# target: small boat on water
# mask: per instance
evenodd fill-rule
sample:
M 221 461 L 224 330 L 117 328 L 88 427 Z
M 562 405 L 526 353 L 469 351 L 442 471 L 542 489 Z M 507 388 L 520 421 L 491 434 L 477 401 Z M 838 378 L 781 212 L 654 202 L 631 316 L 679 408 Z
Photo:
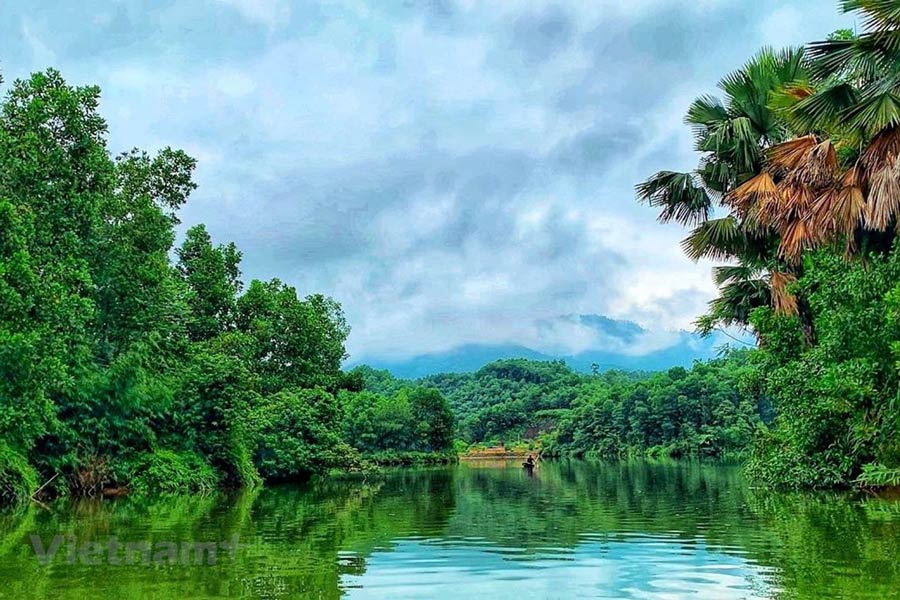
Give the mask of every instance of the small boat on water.
M 529 456 L 522 464 L 523 468 L 528 475 L 532 475 L 537 463 L 533 456 Z

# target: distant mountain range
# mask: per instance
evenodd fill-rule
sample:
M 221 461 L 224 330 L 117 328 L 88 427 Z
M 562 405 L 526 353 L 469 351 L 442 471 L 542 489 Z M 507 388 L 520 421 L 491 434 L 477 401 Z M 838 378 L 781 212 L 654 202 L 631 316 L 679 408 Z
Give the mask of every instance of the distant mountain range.
M 489 345 L 469 344 L 444 352 L 420 355 L 402 359 L 383 359 L 368 357 L 349 361 L 348 367 L 365 364 L 377 369 L 386 369 L 398 378 L 415 379 L 438 373 L 472 372 L 495 360 L 513 358 L 523 358 L 537 360 L 563 360 L 576 371 L 590 372 L 594 364 L 602 371 L 614 369 L 652 371 L 667 369 L 674 366 L 689 367 L 696 360 L 713 359 L 724 345 L 742 346 L 746 345 L 720 333 L 704 338 L 683 330 L 674 334 L 674 343 L 645 353 L 629 351 L 629 346 L 650 333 L 646 330 L 630 321 L 619 321 L 596 315 L 582 315 L 575 318 L 600 332 L 603 344 L 596 348 L 569 355 L 558 355 L 539 351 L 520 345 Z

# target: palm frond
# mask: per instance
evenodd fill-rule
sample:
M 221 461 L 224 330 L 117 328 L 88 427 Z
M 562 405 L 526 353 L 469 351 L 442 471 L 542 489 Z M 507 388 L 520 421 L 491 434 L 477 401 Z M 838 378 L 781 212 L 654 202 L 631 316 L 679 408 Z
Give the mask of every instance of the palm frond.
M 887 128 L 893 127 L 900 124 L 900 97 L 889 91 L 873 94 L 863 98 L 854 106 L 845 113 L 847 118 L 853 125 L 871 133 L 875 133 Z
M 708 258 L 714 260 L 727 260 L 735 257 L 740 251 L 742 247 L 742 232 L 738 222 L 732 215 L 720 218 L 707 220 L 695 228 L 681 243 L 682 248 L 687 256 L 696 261 L 702 258 Z
M 692 125 L 708 126 L 715 123 L 724 121 L 729 118 L 729 114 L 719 99 L 714 96 L 708 95 L 704 95 L 694 100 L 691 104 L 685 117 L 685 123 Z
M 851 78 L 864 81 L 877 79 L 885 66 L 889 65 L 894 53 L 882 43 L 878 36 L 871 34 L 867 34 L 850 40 L 829 40 L 811 43 L 808 47 L 810 71 L 815 80 L 824 82 L 833 77 L 842 78 Z
M 837 174 L 838 165 L 836 153 L 830 139 L 826 138 L 811 148 L 806 156 L 806 160 L 796 168 L 789 178 L 793 182 L 799 182 L 807 187 L 815 189 L 832 184 Z
M 709 196 L 701 184 L 700 186 L 692 173 L 681 173 L 666 171 L 661 171 L 636 186 L 636 193 L 639 200 L 647 202 L 651 207 L 657 207 L 661 209 L 657 220 L 661 222 L 675 221 L 684 225 L 695 225 L 706 220 L 712 207 L 712 203 Z
M 766 171 L 762 171 L 739 186 L 730 192 L 726 198 L 728 203 L 738 209 L 741 213 L 746 214 L 751 213 L 753 205 L 771 200 L 772 196 L 777 195 L 777 187 L 771 175 Z
M 718 326 L 738 326 L 744 328 L 748 327 L 751 313 L 757 308 L 771 305 L 771 294 L 769 282 L 762 276 L 756 278 L 733 281 L 721 287 L 719 296 L 710 302 L 708 312 L 694 323 L 701 334 L 708 334 Z
M 892 161 L 887 162 L 869 175 L 869 192 L 865 215 L 865 223 L 868 228 L 877 231 L 886 231 L 895 223 L 900 212 L 900 158 L 894 157 Z
M 815 227 L 827 236 L 845 236 L 849 240 L 856 228 L 863 223 L 865 211 L 865 200 L 862 188 L 857 185 L 843 185 L 827 189 L 814 201 L 812 209 L 812 221 Z
M 803 252 L 811 249 L 815 246 L 818 236 L 807 220 L 803 219 L 796 219 L 785 224 L 781 231 L 781 242 L 779 246 L 779 256 L 792 264 L 798 264 Z
M 900 127 L 890 127 L 880 132 L 874 136 L 867 146 L 860 159 L 860 164 L 867 173 L 872 172 L 891 162 L 898 156 L 900 156 Z
M 798 168 L 807 160 L 809 154 L 815 146 L 819 143 L 817 138 L 813 135 L 808 135 L 792 139 L 772 147 L 767 151 L 768 165 L 772 168 L 781 172 L 788 172 Z
M 858 96 L 853 86 L 845 82 L 834 82 L 820 89 L 814 93 L 800 99 L 791 107 L 787 114 L 794 129 L 799 132 L 807 132 L 832 128 L 841 121 L 841 116 L 855 105 L 858 100 Z
M 696 172 L 701 185 L 703 186 L 711 200 L 720 201 L 729 188 L 733 183 L 734 175 L 734 171 L 729 163 L 725 161 L 719 160 L 719 157 L 712 155 L 701 157 L 700 163 Z
M 761 270 L 744 263 L 740 263 L 732 265 L 723 265 L 712 267 L 713 279 L 718 288 L 730 282 L 753 279 L 757 279 L 761 277 Z
M 900 4 L 894 0 L 840 0 L 840 8 L 844 13 L 851 12 L 860 11 L 864 12 L 863 22 L 866 29 L 881 29 L 900 26 Z

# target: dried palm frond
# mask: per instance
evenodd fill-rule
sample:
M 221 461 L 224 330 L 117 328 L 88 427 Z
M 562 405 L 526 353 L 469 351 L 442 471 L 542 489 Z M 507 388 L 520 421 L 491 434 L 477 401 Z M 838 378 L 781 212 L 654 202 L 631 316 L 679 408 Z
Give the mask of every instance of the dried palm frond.
M 868 228 L 878 231 L 885 231 L 895 222 L 900 211 L 900 158 L 894 158 L 870 174 L 868 201 L 866 206 L 865 223 Z
M 772 200 L 778 193 L 777 187 L 771 175 L 767 171 L 762 171 L 733 190 L 726 196 L 726 201 L 741 213 L 746 215 L 751 213 L 755 204 Z
M 806 155 L 806 160 L 796 167 L 791 174 L 790 179 L 814 188 L 830 185 L 835 179 L 838 163 L 834 147 L 830 140 L 827 139 L 812 147 Z
M 762 207 L 758 217 L 760 222 L 770 224 L 778 230 L 782 230 L 795 221 L 809 219 L 813 202 L 813 194 L 808 186 L 791 183 L 784 183 L 779 186 L 779 193 L 774 196 L 774 201 Z
M 818 197 L 813 204 L 811 219 L 814 226 L 826 236 L 837 235 L 851 236 L 858 226 L 863 223 L 865 212 L 865 201 L 863 191 L 859 186 L 850 185 L 848 186 L 830 188 Z
M 802 219 L 798 219 L 792 221 L 785 226 L 781 232 L 781 242 L 779 246 L 779 255 L 793 264 L 799 263 L 803 251 L 810 249 L 814 247 L 817 237 L 807 221 Z
M 770 275 L 770 281 L 772 300 L 776 312 L 783 314 L 798 314 L 798 306 L 796 296 L 788 291 L 788 286 L 796 281 L 796 277 L 790 274 L 776 271 L 772 271 Z
M 894 161 L 900 154 L 900 128 L 896 127 L 889 127 L 872 138 L 859 160 L 859 164 L 868 174 L 878 170 L 886 164 Z
M 768 151 L 768 164 L 770 168 L 778 172 L 789 172 L 795 170 L 806 162 L 809 154 L 819 143 L 817 139 L 813 134 L 801 137 L 792 139 L 772 147 Z

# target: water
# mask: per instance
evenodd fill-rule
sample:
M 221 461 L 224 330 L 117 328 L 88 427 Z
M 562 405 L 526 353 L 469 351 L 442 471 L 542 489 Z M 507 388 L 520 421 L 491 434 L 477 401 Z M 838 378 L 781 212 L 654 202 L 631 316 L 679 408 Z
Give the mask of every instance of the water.
M 645 598 L 890 598 L 900 594 L 900 502 L 853 494 L 775 494 L 749 488 L 737 468 L 704 464 L 593 464 L 581 462 L 543 463 L 531 478 L 515 463 L 486 462 L 439 469 L 399 471 L 369 482 L 327 480 L 301 487 L 277 487 L 231 495 L 56 504 L 0 515 L 0 598 L 419 598 Z M 218 544 L 213 565 L 208 548 L 197 556 L 193 542 Z M 111 541 L 133 545 L 130 555 L 110 546 Z M 39 550 L 46 550 L 44 565 L 33 547 L 36 539 Z M 226 548 L 236 539 L 239 546 L 232 555 Z M 49 555 L 56 535 L 59 547 Z

